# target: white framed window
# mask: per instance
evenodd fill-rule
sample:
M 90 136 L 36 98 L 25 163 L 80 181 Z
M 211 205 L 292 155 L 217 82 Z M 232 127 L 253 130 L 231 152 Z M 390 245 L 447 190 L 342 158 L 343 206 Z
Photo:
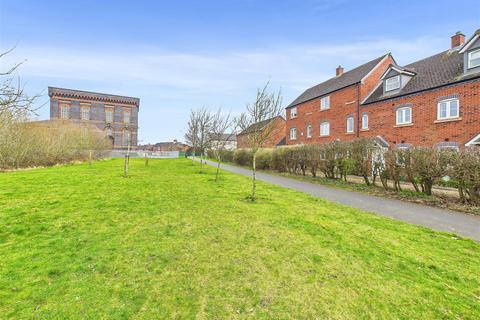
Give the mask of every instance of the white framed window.
M 362 116 L 362 129 L 368 129 L 369 124 L 369 120 L 368 113 L 363 113 Z
M 90 120 L 90 108 L 88 107 L 81 107 L 81 120 Z
M 392 77 L 385 80 L 385 91 L 391 91 L 400 88 L 400 76 L 398 75 L 393 77 Z
M 472 68 L 479 67 L 480 65 L 480 49 L 476 49 L 468 53 L 468 68 Z
M 329 109 L 330 107 L 330 96 L 324 96 L 326 97 L 322 97 L 320 101 L 320 110 L 322 110 Z
M 294 107 L 290 109 L 290 118 L 292 119 L 297 117 L 297 107 Z
M 328 136 L 330 133 L 330 123 L 328 122 L 322 122 L 320 125 L 320 136 Z
M 401 107 L 403 108 L 398 108 L 396 111 L 396 124 L 399 125 L 409 124 L 412 123 L 412 108 L 410 107 Z
M 347 133 L 353 133 L 354 131 L 354 120 L 353 116 L 349 116 L 347 119 L 346 124 Z
M 437 108 L 437 119 L 439 120 L 457 118 L 459 117 L 459 99 L 455 98 L 453 99 L 446 99 L 439 102 Z
M 107 127 L 109 128 L 106 128 L 105 133 L 106 131 L 106 135 L 107 137 L 111 137 L 113 136 L 113 132 L 111 127 Z
M 105 121 L 108 123 L 112 123 L 113 121 L 113 109 L 111 108 L 106 108 L 105 111 Z
M 296 140 L 297 134 L 296 128 L 291 128 L 290 131 L 290 140 Z
M 123 118 L 125 124 L 129 124 L 130 122 L 130 111 L 128 110 L 129 111 L 124 111 L 123 116 L 124 120 Z
M 307 124 L 307 138 L 311 138 L 313 134 L 313 127 L 310 123 L 308 126 Z
M 69 117 L 70 106 L 66 104 L 62 104 L 61 106 L 60 104 L 60 118 L 63 119 L 68 119 Z

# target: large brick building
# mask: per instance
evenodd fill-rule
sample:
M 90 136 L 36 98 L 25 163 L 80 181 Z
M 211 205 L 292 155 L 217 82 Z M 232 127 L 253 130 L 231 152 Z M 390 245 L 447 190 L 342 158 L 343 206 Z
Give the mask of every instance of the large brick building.
M 48 91 L 50 98 L 50 119 L 63 119 L 77 123 L 88 123 L 103 131 L 108 138 L 111 139 L 112 145 L 115 149 L 123 149 L 129 146 L 133 148 L 137 146 L 139 98 L 137 98 L 107 94 L 67 89 L 61 88 L 49 87 Z
M 463 34 L 457 33 L 451 39 L 451 49 L 405 66 L 398 66 L 391 54 L 387 54 L 345 73 L 342 68 L 338 66 L 336 76 L 305 91 L 287 107 L 287 145 L 350 140 L 359 137 L 378 137 L 387 142 L 390 147 L 429 146 L 461 148 L 467 145 L 480 145 L 480 29 L 466 42 Z

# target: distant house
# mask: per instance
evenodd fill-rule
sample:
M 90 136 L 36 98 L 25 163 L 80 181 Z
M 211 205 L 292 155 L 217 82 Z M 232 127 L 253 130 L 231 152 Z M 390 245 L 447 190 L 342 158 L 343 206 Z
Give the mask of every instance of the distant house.
M 84 91 L 53 87 L 49 87 L 48 91 L 50 98 L 50 120 L 58 120 L 67 121 L 78 124 L 88 124 L 94 126 L 103 132 L 112 141 L 112 146 L 116 149 L 124 149 L 128 147 L 136 148 L 137 147 L 139 98 Z
M 211 139 L 211 148 L 214 149 L 219 148 L 217 147 L 224 144 L 224 149 L 227 150 L 232 150 L 236 149 L 237 145 L 237 139 L 235 134 L 231 133 L 227 133 L 219 136 L 212 136 Z
M 143 150 L 152 151 L 175 151 L 184 152 L 188 149 L 188 145 L 185 144 L 176 140 L 174 140 L 170 142 L 161 142 L 153 144 L 143 145 L 139 145 L 139 149 Z
M 282 116 L 279 116 L 269 119 L 253 124 L 249 127 L 237 135 L 237 148 L 241 149 L 244 148 L 248 148 L 247 140 L 249 135 L 260 131 L 264 131 L 271 126 L 274 127 L 269 137 L 262 147 L 265 148 L 271 148 L 279 146 L 284 145 L 286 140 L 285 138 L 286 132 L 286 120 Z

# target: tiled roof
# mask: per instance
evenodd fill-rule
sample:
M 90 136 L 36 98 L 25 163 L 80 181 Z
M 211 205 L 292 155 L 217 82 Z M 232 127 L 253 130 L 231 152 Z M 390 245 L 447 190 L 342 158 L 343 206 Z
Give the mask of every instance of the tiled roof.
M 269 123 L 277 119 L 278 118 L 283 118 L 284 117 L 278 116 L 276 117 L 275 117 L 258 122 L 251 125 L 247 128 L 241 132 L 240 131 L 239 135 L 246 134 L 263 130 Z
M 236 141 L 236 137 L 235 134 L 229 133 L 224 133 L 226 134 L 216 135 L 212 135 L 212 139 L 214 140 L 229 141 Z
M 139 107 L 139 98 L 100 93 L 62 88 L 52 87 L 48 87 L 48 92 L 50 97 L 56 96 L 59 97 L 78 99 L 83 99 L 106 102 L 115 103 L 133 104 Z
M 417 73 L 400 91 L 392 94 L 383 94 L 383 85 L 376 88 L 363 104 L 367 104 L 413 93 L 422 91 L 468 79 L 480 77 L 480 73 L 463 76 L 463 66 L 464 62 L 462 54 L 455 50 L 448 50 L 443 52 L 407 65 L 403 68 Z
M 384 55 L 366 63 L 360 66 L 328 80 L 308 89 L 304 92 L 291 103 L 287 108 L 292 107 L 296 105 L 319 97 L 340 89 L 354 84 L 359 82 L 381 61 L 389 54 Z

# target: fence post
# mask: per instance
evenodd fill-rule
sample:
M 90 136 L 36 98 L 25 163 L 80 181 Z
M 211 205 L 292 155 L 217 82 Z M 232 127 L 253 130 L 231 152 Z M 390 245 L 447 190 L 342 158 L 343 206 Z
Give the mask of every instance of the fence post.
M 148 166 L 148 153 L 145 153 L 145 166 Z

